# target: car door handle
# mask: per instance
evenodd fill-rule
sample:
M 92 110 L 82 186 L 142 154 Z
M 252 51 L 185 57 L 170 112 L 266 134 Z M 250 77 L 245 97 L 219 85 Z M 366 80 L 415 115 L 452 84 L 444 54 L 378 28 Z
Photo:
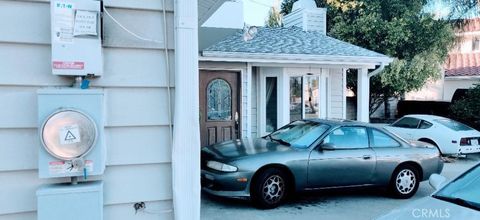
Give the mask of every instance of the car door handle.
M 367 160 L 371 159 L 371 155 L 363 155 L 363 159 L 366 160 Z

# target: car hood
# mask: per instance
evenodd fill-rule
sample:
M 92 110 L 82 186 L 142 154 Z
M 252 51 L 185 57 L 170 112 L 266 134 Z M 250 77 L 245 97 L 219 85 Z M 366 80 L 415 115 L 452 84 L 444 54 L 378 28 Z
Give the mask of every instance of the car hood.
M 272 142 L 262 138 L 252 140 L 250 139 L 240 139 L 222 142 L 220 143 L 208 146 L 202 148 L 202 159 L 207 159 L 209 160 L 214 159 L 220 161 L 229 161 L 237 159 L 244 157 L 257 155 L 261 154 L 272 153 L 283 151 L 288 151 L 292 149 L 292 148 L 278 143 Z
M 480 219 L 480 212 L 475 210 L 444 201 L 429 196 L 410 203 L 404 206 L 389 212 L 389 213 L 377 219 L 379 220 L 392 220 L 415 219 Z

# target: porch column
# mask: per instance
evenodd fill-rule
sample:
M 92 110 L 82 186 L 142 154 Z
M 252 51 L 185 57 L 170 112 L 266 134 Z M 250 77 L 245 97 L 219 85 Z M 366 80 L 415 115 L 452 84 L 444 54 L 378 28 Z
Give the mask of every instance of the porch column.
M 369 90 L 369 84 L 368 69 L 366 68 L 361 68 L 363 69 L 358 69 L 357 82 L 357 120 L 360 121 L 365 122 L 369 122 L 369 99 L 370 95 Z

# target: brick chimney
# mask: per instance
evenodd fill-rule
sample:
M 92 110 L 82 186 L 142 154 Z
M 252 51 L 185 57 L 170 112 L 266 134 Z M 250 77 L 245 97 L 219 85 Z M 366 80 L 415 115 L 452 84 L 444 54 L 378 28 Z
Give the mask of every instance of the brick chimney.
M 316 4 L 314 0 L 299 0 L 293 4 L 292 10 L 290 14 L 284 16 L 284 26 L 287 27 L 296 26 L 301 28 L 305 31 L 317 31 L 321 33 L 326 34 L 326 12 L 327 12 L 326 8 L 317 8 Z

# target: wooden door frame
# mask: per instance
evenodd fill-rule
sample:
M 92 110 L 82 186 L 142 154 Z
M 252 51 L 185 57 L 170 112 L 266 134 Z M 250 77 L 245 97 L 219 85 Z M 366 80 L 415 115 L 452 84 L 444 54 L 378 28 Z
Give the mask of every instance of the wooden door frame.
M 244 125 L 244 120 L 242 120 L 242 112 L 244 107 L 243 104 L 243 95 L 244 95 L 242 86 L 244 79 L 244 71 L 246 70 L 239 68 L 213 68 L 209 67 L 207 68 L 199 67 L 199 78 L 201 77 L 202 71 L 219 71 L 234 72 L 239 75 L 238 76 L 237 95 L 238 96 L 236 100 L 238 104 L 237 105 L 239 116 L 239 117 L 238 138 L 241 139 L 242 137 Z M 199 113 L 200 116 L 200 109 L 198 109 Z M 200 85 L 200 79 L 199 81 L 199 87 Z M 248 118 L 247 120 L 251 117 L 246 117 Z M 200 99 L 199 102 L 200 104 Z

